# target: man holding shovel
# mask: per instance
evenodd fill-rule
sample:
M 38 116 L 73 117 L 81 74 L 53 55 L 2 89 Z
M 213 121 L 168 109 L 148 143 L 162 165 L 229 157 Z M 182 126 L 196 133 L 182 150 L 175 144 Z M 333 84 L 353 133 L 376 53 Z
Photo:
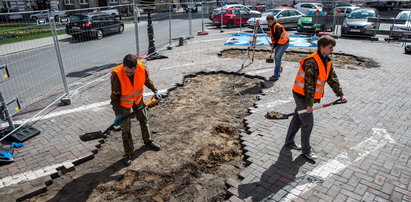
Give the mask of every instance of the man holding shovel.
M 272 50 L 274 53 L 275 64 L 274 75 L 269 78 L 272 81 L 276 81 L 279 79 L 281 72 L 281 61 L 284 54 L 289 45 L 289 36 L 284 27 L 280 24 L 276 22 L 276 20 L 272 14 L 268 14 L 266 17 L 267 24 L 269 25 L 270 29 L 270 36 L 272 43 L 271 42 L 272 48 Z
M 330 36 L 322 36 L 317 43 L 318 47 L 317 51 L 313 53 L 301 61 L 300 65 L 294 84 L 292 91 L 293 91 L 293 95 L 296 105 L 295 111 L 307 109 L 307 113 L 300 114 L 296 113 L 293 116 L 289 126 L 286 138 L 285 145 L 293 149 L 302 150 L 302 154 L 312 160 L 317 158 L 316 154 L 312 151 L 309 140 L 314 123 L 313 110 L 313 103 L 318 102 L 319 103 L 324 94 L 324 87 L 327 82 L 337 96 L 339 96 L 341 101 L 346 101 L 343 92 L 336 74 L 332 66 L 332 62 L 329 56 L 333 51 L 333 47 L 336 45 L 336 41 Z M 301 127 L 301 142 L 302 146 L 297 145 L 294 141 L 296 134 L 300 129 Z
M 114 125 L 121 125 L 122 137 L 125 155 L 125 162 L 127 165 L 131 164 L 134 147 L 131 132 L 131 124 L 129 118 L 122 120 L 122 118 L 129 114 L 132 107 L 134 111 L 146 104 L 144 104 L 143 100 L 144 86 L 150 89 L 154 92 L 156 99 L 161 99 L 161 94 L 157 92 L 157 90 L 150 78 L 147 70 L 140 60 L 138 60 L 137 55 L 129 54 L 124 57 L 122 64 L 118 66 L 112 71 L 111 80 L 111 86 L 112 90 L 111 97 L 111 102 L 115 115 Z M 139 121 L 143 139 L 145 145 L 155 150 L 160 150 L 160 145 L 151 140 L 151 132 L 149 129 L 146 107 L 136 113 L 136 117 Z

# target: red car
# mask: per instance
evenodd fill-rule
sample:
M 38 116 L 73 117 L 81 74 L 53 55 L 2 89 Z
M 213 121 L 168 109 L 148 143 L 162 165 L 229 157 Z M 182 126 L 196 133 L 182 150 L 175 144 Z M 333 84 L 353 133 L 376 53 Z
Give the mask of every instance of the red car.
M 247 24 L 247 20 L 254 16 L 254 15 L 245 10 L 243 10 L 235 8 L 227 8 L 229 9 L 224 9 L 217 13 L 217 14 L 213 16 L 213 23 L 218 27 L 219 27 L 223 24 L 224 26 L 225 24 L 227 28 L 231 28 L 235 25 L 240 25 L 240 22 L 243 25 Z M 240 16 L 241 16 L 241 20 L 240 20 Z

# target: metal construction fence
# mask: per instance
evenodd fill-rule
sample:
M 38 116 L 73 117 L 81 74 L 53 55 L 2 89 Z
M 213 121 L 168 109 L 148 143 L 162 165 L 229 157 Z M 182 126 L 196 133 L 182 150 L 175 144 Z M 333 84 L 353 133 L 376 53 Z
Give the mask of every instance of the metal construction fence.
M 156 12 L 140 9 L 142 5 L 122 5 L 106 10 L 102 8 L 71 10 L 64 11 L 24 12 L 9 14 L 0 14 L 0 72 L 2 76 L 0 80 L 0 92 L 3 98 L 2 102 L 7 106 L 8 111 L 7 115 L 2 114 L 0 122 L 8 120 L 9 114 L 13 115 L 21 109 L 25 111 L 42 111 L 55 104 L 65 97 L 69 97 L 72 93 L 90 83 L 93 79 L 103 75 L 104 70 L 111 69 L 120 63 L 125 55 L 131 53 L 147 55 L 148 59 L 183 39 L 191 38 L 195 33 L 204 29 L 204 24 L 209 23 L 208 14 L 211 10 L 217 7 L 216 3 L 203 4 L 191 9 L 184 5 L 174 4 L 156 4 L 156 8 L 161 8 L 161 12 Z
M 181 43 L 197 34 L 198 31 L 204 31 L 206 25 L 210 25 L 210 13 L 219 6 L 216 2 L 208 2 L 191 6 L 184 4 L 173 3 L 155 4 L 156 10 L 152 11 L 141 9 L 150 5 L 129 4 L 104 8 L 94 8 L 60 11 L 45 11 L 23 12 L 8 14 L 0 14 L 0 93 L 4 99 L 0 100 L 7 108 L 11 116 L 20 110 L 41 112 L 63 99 L 69 98 L 77 91 L 93 83 L 94 80 L 106 74 L 111 69 L 118 65 L 126 54 L 135 53 L 150 59 L 160 57 L 162 51 Z M 314 17 L 312 21 L 322 24 L 331 24 L 334 28 L 342 24 L 343 17 L 334 15 L 330 16 L 322 16 Z M 10 118 L 9 114 L 0 113 L 0 122 Z M 209 48 L 203 42 L 198 48 L 202 49 Z M 187 57 L 196 52 L 182 53 Z M 224 29 L 213 26 L 213 29 Z

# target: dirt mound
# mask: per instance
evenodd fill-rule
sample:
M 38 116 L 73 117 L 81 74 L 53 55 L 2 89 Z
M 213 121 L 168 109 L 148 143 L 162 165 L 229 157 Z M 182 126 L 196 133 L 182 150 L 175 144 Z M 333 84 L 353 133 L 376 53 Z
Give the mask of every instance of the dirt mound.
M 379 67 L 379 63 L 369 58 L 362 57 L 341 53 L 334 53 L 330 56 L 332 60 L 334 67 L 353 70 L 357 70 L 363 68 L 370 68 Z M 297 51 L 287 51 L 285 55 L 283 56 L 282 60 L 285 61 L 299 62 L 306 57 L 311 54 L 311 52 Z M 220 52 L 218 56 L 225 58 L 232 58 L 243 59 L 246 53 L 246 49 L 227 49 Z M 254 53 L 254 60 L 266 60 L 269 56 L 271 51 L 267 50 L 257 49 Z M 252 52 L 250 52 L 250 57 L 252 56 Z
M 238 135 L 245 130 L 243 123 L 243 118 L 248 115 L 248 109 L 257 99 L 255 93 L 262 90 L 256 88 L 262 80 L 239 75 L 225 74 L 201 74 L 197 76 L 190 76 L 185 79 L 183 84 L 174 90 L 155 107 L 150 109 L 149 114 L 150 127 L 153 133 L 153 139 L 162 145 L 161 150 L 157 152 L 149 150 L 142 144 L 140 129 L 136 120 L 132 118 L 132 131 L 136 150 L 132 164 L 128 167 L 124 167 L 122 156 L 123 154 L 121 132 L 112 132 L 103 145 L 93 160 L 77 166 L 76 170 L 54 180 L 55 182 L 46 193 L 31 199 L 31 201 L 110 201 L 114 200 L 131 201 L 224 201 L 227 197 L 225 180 L 229 178 L 237 179 L 239 173 L 244 167 L 244 163 Z

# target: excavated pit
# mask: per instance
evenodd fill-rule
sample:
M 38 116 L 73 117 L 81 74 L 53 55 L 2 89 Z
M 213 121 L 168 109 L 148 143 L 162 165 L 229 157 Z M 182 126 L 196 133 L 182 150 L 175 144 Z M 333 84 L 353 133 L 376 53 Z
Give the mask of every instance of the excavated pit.
M 47 192 L 43 194 L 30 199 L 30 201 L 68 201 L 110 201 L 114 200 L 133 201 L 221 201 L 227 200 L 227 188 L 225 182 L 228 178 L 237 179 L 240 172 L 245 166 L 239 138 L 239 134 L 246 131 L 242 119 L 249 114 L 248 110 L 257 100 L 257 96 L 260 92 L 259 84 L 262 79 L 245 75 L 226 73 L 202 73 L 188 76 L 155 107 L 149 110 L 149 120 L 153 135 L 153 139 L 163 145 L 159 152 L 143 149 L 140 131 L 137 121 L 132 120 L 132 128 L 133 138 L 136 150 L 133 164 L 125 168 L 122 161 L 122 150 L 121 132 L 112 132 L 93 159 L 76 167 L 75 171 L 67 173 L 59 178 L 55 179 L 55 183 L 49 187 Z
M 330 56 L 333 62 L 333 66 L 337 68 L 353 70 L 357 70 L 365 68 L 371 68 L 380 67 L 379 63 L 369 58 L 361 57 L 353 55 L 341 53 L 334 53 Z M 312 52 L 288 50 L 282 59 L 284 61 L 299 62 L 306 57 Z M 226 49 L 221 51 L 218 55 L 223 58 L 229 58 L 244 59 L 247 49 Z M 270 55 L 271 50 L 261 49 L 256 49 L 254 53 L 254 60 L 266 60 Z M 250 50 L 250 58 L 252 57 L 252 53 Z

